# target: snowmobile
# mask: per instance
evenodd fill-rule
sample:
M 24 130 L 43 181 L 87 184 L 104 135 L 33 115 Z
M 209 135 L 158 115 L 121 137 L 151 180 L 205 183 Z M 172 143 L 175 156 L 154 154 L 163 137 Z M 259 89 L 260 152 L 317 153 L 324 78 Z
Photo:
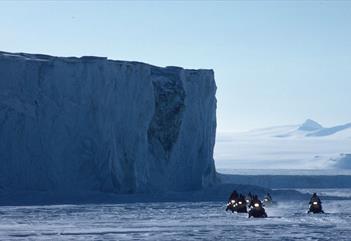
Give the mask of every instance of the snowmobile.
M 309 209 L 308 213 L 312 213 L 311 212 L 315 214 L 316 213 L 324 213 L 323 209 L 322 211 L 322 206 L 320 201 L 314 201 L 310 203 Z
M 226 211 L 230 210 L 231 212 L 232 210 L 232 214 L 235 210 L 236 212 L 236 209 L 237 203 L 235 199 L 230 200 L 227 204 Z
M 246 199 L 246 203 L 249 208 L 249 206 L 252 200 L 252 196 L 250 192 L 249 196 L 248 194 L 245 199 Z
M 255 201 L 254 201 L 252 206 L 249 212 L 249 219 L 250 217 L 261 218 L 266 218 L 267 216 L 267 215 L 264 208 L 263 207 L 262 203 L 260 202 L 262 201 L 257 200 Z
M 324 211 L 322 209 L 322 203 L 320 199 L 316 193 L 313 193 L 313 194 L 309 203 L 310 204 L 308 213 L 324 213 Z
M 239 195 L 235 189 L 231 194 L 228 201 L 226 211 L 230 210 L 231 211 L 233 212 L 236 211 L 237 202 L 239 198 Z
M 263 206 L 270 206 L 276 204 L 275 200 L 274 202 L 270 194 L 269 193 L 264 197 L 263 202 Z
M 237 213 L 247 213 L 247 209 L 245 197 L 244 196 L 240 196 L 238 200 L 237 201 L 236 205 L 235 210 Z

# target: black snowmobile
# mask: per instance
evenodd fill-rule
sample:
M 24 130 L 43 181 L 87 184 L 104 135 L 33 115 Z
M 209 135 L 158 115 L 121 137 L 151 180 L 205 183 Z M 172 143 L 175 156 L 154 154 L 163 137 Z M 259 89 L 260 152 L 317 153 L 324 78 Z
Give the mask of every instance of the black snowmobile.
M 259 218 L 266 218 L 267 216 L 267 215 L 261 201 L 257 199 L 253 199 L 250 205 L 251 208 L 249 212 L 249 219 L 250 217 Z
M 275 200 L 274 202 L 270 194 L 268 193 L 267 193 L 264 198 L 263 201 L 263 206 L 270 206 L 276 204 Z
M 247 209 L 245 197 L 242 195 L 240 195 L 238 199 L 236 204 L 235 211 L 238 213 L 247 213 Z
M 230 200 L 227 204 L 226 211 L 230 210 L 232 212 L 236 211 L 237 201 L 238 200 L 232 199 L 234 200 Z
M 314 193 L 309 203 L 309 209 L 308 213 L 324 213 L 323 209 L 322 208 L 322 203 L 318 196 Z
M 234 190 L 231 194 L 228 200 L 227 207 L 226 206 L 226 211 L 228 211 L 229 210 L 233 212 L 236 211 L 237 202 L 239 198 L 239 197 L 238 193 Z
M 249 208 L 253 197 L 250 191 L 249 193 L 246 197 L 245 200 L 246 198 L 246 203 Z

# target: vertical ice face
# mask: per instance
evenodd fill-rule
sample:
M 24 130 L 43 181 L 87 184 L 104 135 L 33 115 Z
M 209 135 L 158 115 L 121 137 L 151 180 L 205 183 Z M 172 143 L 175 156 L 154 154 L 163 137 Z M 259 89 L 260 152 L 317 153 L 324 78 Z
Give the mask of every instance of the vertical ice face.
M 65 191 L 97 191 L 126 193 L 170 190 L 174 191 L 195 190 L 215 183 L 215 168 L 213 159 L 216 125 L 216 87 L 212 70 L 188 70 L 176 67 L 161 68 L 138 62 L 115 61 L 97 57 L 65 58 L 42 55 L 0 53 L 0 187 L 6 189 Z

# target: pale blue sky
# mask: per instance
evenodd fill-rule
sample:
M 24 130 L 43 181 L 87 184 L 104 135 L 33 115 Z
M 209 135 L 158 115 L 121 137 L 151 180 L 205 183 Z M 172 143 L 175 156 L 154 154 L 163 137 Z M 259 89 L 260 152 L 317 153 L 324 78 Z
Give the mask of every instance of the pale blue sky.
M 109 1 L 105 2 L 55 2 L 51 1 L 27 2 L 6 2 L 0 1 L 0 51 L 42 53 L 64 56 L 98 55 L 116 59 L 141 61 L 161 66 L 176 65 L 188 68 L 213 68 L 215 72 L 218 89 L 218 131 L 243 130 L 280 124 L 293 124 L 302 122 L 307 118 L 312 118 L 327 126 L 351 121 L 351 17 L 351 2 L 347 1 L 296 1 L 284 1 L 212 2 L 208 1 L 124 2 Z

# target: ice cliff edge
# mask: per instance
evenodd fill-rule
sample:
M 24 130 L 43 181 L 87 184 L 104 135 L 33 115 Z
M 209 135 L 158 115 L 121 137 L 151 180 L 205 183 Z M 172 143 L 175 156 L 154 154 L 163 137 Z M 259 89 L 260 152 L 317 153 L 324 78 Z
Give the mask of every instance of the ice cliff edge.
M 70 192 L 81 191 L 96 191 L 122 193 L 165 191 L 184 191 L 200 189 L 214 183 L 216 178 L 213 156 L 216 127 L 216 87 L 213 70 L 189 70 L 177 67 L 169 67 L 163 68 L 137 62 L 117 61 L 99 57 L 57 57 L 45 55 L 0 52 L 0 188 L 8 190 L 22 190 Z

